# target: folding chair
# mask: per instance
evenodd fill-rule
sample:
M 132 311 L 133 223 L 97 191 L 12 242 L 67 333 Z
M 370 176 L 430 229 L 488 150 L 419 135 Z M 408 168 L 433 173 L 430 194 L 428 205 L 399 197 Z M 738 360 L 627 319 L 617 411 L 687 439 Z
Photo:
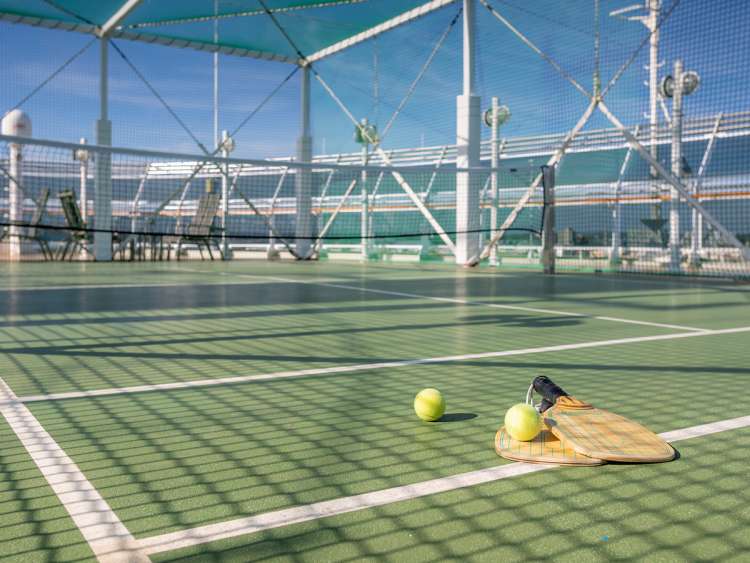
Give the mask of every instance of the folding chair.
M 39 245 L 45 260 L 53 260 L 53 255 L 46 240 L 42 236 L 42 230 L 38 228 L 45 214 L 50 192 L 48 188 L 44 188 L 38 200 L 34 201 L 35 205 L 35 210 L 27 227 L 17 227 L 17 236 L 21 239 L 34 241 Z M 3 231 L 0 235 L 0 241 L 2 241 L 10 236 L 10 228 Z
M 66 255 L 70 261 L 76 253 L 76 250 L 82 250 L 89 252 L 86 244 L 89 240 L 89 236 L 86 230 L 86 224 L 82 217 L 75 197 L 75 193 L 71 190 L 67 190 L 59 193 L 59 197 L 68 229 L 67 234 L 68 237 L 58 255 L 60 260 L 65 260 Z
M 177 243 L 177 257 L 179 261 L 182 245 L 186 242 L 192 242 L 197 244 L 202 259 L 203 261 L 203 247 L 204 245 L 212 261 L 214 257 L 211 248 L 212 243 L 223 259 L 223 255 L 220 244 L 216 240 L 216 233 L 220 230 L 211 226 L 217 214 L 221 198 L 219 193 L 204 193 L 199 200 L 197 210 L 185 232 L 179 234 L 164 242 L 167 246 L 167 261 L 170 257 L 172 244 Z

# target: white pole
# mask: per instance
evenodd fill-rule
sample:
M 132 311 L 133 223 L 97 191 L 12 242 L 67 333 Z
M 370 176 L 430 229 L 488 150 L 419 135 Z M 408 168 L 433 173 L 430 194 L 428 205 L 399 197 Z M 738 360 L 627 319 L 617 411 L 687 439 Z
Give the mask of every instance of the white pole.
M 219 63 L 218 52 L 213 52 L 213 133 L 215 148 L 218 148 L 220 141 L 219 132 Z M 218 45 L 218 0 L 214 0 L 213 40 L 215 46 Z
M 222 207 L 221 220 L 221 246 L 224 260 L 229 259 L 228 240 L 226 236 L 228 209 L 228 188 L 229 168 L 228 164 L 223 164 L 224 168 L 224 172 L 221 179 L 222 184 L 221 209 Z M 225 129 L 222 133 L 222 148 L 221 153 L 224 158 L 228 158 L 229 154 L 229 133 Z
M 672 117 L 672 149 L 671 162 L 672 174 L 680 180 L 682 174 L 681 142 L 682 128 L 683 65 L 681 60 L 676 60 L 674 64 L 673 76 L 674 82 Z M 669 233 L 670 269 L 678 272 L 680 268 L 680 235 L 679 212 L 679 193 L 673 186 L 670 190 Z
M 658 21 L 660 10 L 660 0 L 648 0 L 648 6 L 647 28 L 650 32 L 649 73 L 649 95 L 650 139 L 651 142 L 650 151 L 653 157 L 657 159 L 657 137 L 658 115 L 658 60 L 659 34 Z M 652 177 L 657 177 L 656 172 L 652 167 Z
M 612 210 L 613 219 L 612 242 L 609 260 L 612 265 L 616 265 L 620 263 L 621 259 L 622 233 L 622 217 L 621 192 L 625 174 L 632 156 L 633 150 L 632 146 L 628 148 L 619 172 L 617 181 L 615 185 L 615 200 Z M 637 138 L 639 131 L 639 126 L 637 126 L 634 133 Z
M 475 43 L 474 39 L 475 21 L 475 9 L 474 0 L 464 0 L 463 19 L 463 95 L 468 96 L 473 95 L 475 88 Z
M 649 13 L 646 18 L 646 26 L 650 34 L 649 44 L 650 48 L 649 55 L 649 119 L 650 141 L 650 152 L 654 159 L 658 159 L 658 87 L 659 83 L 658 76 L 659 37 L 660 31 L 658 26 L 660 11 L 660 0 L 648 0 L 646 5 Z M 654 188 L 655 196 L 659 194 L 660 188 L 657 182 L 658 176 L 656 169 L 652 165 L 650 172 Z M 653 209 L 653 219 L 659 218 L 660 212 L 659 203 L 655 203 Z
M 310 169 L 300 168 L 296 170 L 295 181 L 296 213 L 296 240 L 295 247 L 297 255 L 302 258 L 306 258 L 310 255 L 313 229 L 312 202 L 312 175 Z M 297 160 L 301 163 L 308 163 L 312 161 L 312 141 L 310 121 L 310 70 L 306 65 L 302 70 L 301 90 L 300 95 L 301 110 L 300 135 L 297 142 Z M 325 152 L 325 138 L 324 141 L 323 152 Z
M 21 241 L 19 236 L 20 228 L 15 224 L 21 221 L 23 216 L 22 209 L 23 198 L 21 189 L 22 181 L 22 169 L 21 165 L 22 157 L 22 144 L 12 143 L 9 147 L 9 171 L 10 175 L 9 184 L 9 221 L 11 224 L 9 228 L 9 261 L 20 261 L 21 257 Z
M 491 142 L 491 166 L 492 170 L 491 177 L 491 195 L 490 226 L 491 230 L 490 237 L 490 241 L 494 238 L 497 230 L 498 222 L 498 174 L 497 169 L 499 165 L 499 126 L 498 122 L 499 108 L 499 101 L 497 97 L 493 97 L 491 109 L 492 113 Z M 497 253 L 497 244 L 492 244 L 490 251 L 490 265 L 495 266 L 499 265 Z
M 361 256 L 363 260 L 367 260 L 369 256 L 369 214 L 367 182 L 367 172 L 364 168 L 361 173 L 361 179 L 360 183 L 361 193 Z M 369 144 L 366 140 L 363 144 L 361 153 L 362 157 L 362 165 L 367 167 L 368 161 L 368 152 Z
M 76 156 L 80 163 L 80 197 L 79 206 L 84 224 L 88 226 L 88 203 L 87 188 L 88 162 L 90 154 L 83 148 L 76 152 Z M 83 258 L 89 251 L 87 247 L 88 243 L 85 238 L 80 249 L 80 254 Z M 80 144 L 84 146 L 87 142 L 86 138 L 80 138 Z
M 8 174 L 10 175 L 8 187 L 8 217 L 10 224 L 8 230 L 9 239 L 8 244 L 8 259 L 12 261 L 19 261 L 22 255 L 21 234 L 21 228 L 17 224 L 23 221 L 23 173 L 22 168 L 23 148 L 21 143 L 10 143 L 9 150 Z M 18 108 L 9 112 L 0 119 L 0 128 L 3 134 L 24 137 L 32 137 L 32 125 L 28 116 Z
M 694 185 L 693 194 L 695 199 L 699 200 L 701 188 L 705 173 L 714 149 L 719 130 L 723 117 L 723 113 L 719 113 L 713 127 L 712 133 L 703 155 Z M 689 261 L 692 266 L 699 267 L 701 263 L 701 256 L 703 236 L 703 216 L 694 209 L 692 211 L 692 223 L 691 252 L 689 256 Z
M 479 162 L 480 136 L 480 97 L 475 95 L 475 42 L 474 38 L 475 26 L 475 0 L 464 0 L 463 21 L 463 92 L 457 99 L 457 146 L 456 169 L 478 168 Z M 456 173 L 456 264 L 466 264 L 470 258 L 478 254 L 480 238 L 478 230 L 479 222 L 479 188 L 476 173 L 467 171 Z
M 79 204 L 82 217 L 85 223 L 88 221 L 88 210 L 87 187 L 88 165 L 88 154 L 81 152 L 80 165 L 80 200 Z M 87 138 L 80 138 L 80 145 L 87 145 Z M 85 148 L 80 150 L 85 151 Z
M 97 230 L 94 235 L 94 256 L 97 261 L 111 261 L 112 257 L 112 196 L 111 163 L 111 154 L 106 152 L 97 153 L 96 164 L 94 208 L 94 225 Z M 100 115 L 96 125 L 96 144 L 102 146 L 111 146 L 111 123 L 108 118 L 108 40 L 105 36 L 100 41 L 100 89 L 99 93 L 100 109 Z

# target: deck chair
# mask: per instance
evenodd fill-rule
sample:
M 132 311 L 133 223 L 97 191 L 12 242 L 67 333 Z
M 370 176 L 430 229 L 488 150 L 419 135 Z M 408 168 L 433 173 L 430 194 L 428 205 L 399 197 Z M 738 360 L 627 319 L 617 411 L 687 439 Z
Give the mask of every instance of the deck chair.
M 39 198 L 35 201 L 35 210 L 28 225 L 23 227 L 18 227 L 17 232 L 20 239 L 33 241 L 37 243 L 41 249 L 44 260 L 53 260 L 53 255 L 46 240 L 42 237 L 42 233 L 39 226 L 45 214 L 50 192 L 48 188 L 44 188 L 41 193 Z M 10 236 L 10 228 L 3 231 L 0 235 L 0 241 L 2 241 Z
M 204 245 L 212 261 L 214 258 L 211 247 L 213 243 L 222 259 L 223 255 L 221 248 L 215 237 L 217 230 L 212 225 L 217 214 L 221 198 L 219 193 L 204 193 L 199 200 L 196 212 L 184 233 L 177 234 L 169 240 L 164 241 L 167 248 L 167 261 L 170 257 L 172 244 L 177 243 L 177 259 L 180 259 L 182 245 L 186 242 L 196 243 L 203 261 L 203 247 Z
M 67 238 L 58 255 L 60 260 L 65 260 L 66 256 L 71 261 L 77 250 L 81 249 L 89 253 L 86 243 L 89 241 L 89 236 L 86 230 L 86 224 L 82 217 L 75 197 L 75 193 L 71 190 L 67 190 L 59 193 L 59 197 L 68 229 L 67 232 Z

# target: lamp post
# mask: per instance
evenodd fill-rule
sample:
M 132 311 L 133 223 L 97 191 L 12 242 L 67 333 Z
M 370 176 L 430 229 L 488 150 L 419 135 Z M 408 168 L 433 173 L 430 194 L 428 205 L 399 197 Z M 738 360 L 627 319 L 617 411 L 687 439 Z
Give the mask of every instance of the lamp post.
M 485 112 L 484 117 L 485 124 L 491 128 L 491 186 L 490 197 L 491 201 L 490 214 L 490 240 L 494 237 L 496 233 L 498 222 L 498 173 L 500 150 L 499 141 L 499 127 L 509 120 L 511 114 L 509 108 L 505 105 L 499 107 L 499 101 L 497 97 L 493 97 L 491 107 Z M 497 245 L 493 244 L 490 250 L 490 265 L 495 266 L 499 266 L 499 260 L 497 254 Z
M 229 166 L 227 163 L 223 163 L 224 170 L 222 175 L 221 224 L 222 231 L 221 234 L 221 241 L 222 255 L 224 260 L 231 258 L 228 244 L 228 240 L 226 236 L 228 210 L 228 186 Z M 229 134 L 227 130 L 222 131 L 221 148 L 221 153 L 223 158 L 228 158 L 231 152 L 236 148 L 234 139 Z
M 647 28 L 649 35 L 649 62 L 647 66 L 649 73 L 649 79 L 647 84 L 649 89 L 649 112 L 647 116 L 649 120 L 649 147 L 651 156 L 656 160 L 658 159 L 658 117 L 659 89 L 658 70 L 661 65 L 658 61 L 659 56 L 660 30 L 661 0 L 643 0 L 643 4 L 637 4 L 614 10 L 608 15 L 628 21 L 639 22 Z M 651 218 L 643 221 L 655 232 L 661 233 L 663 223 L 661 216 L 660 204 L 657 202 L 651 207 Z M 650 174 L 654 187 L 655 196 L 658 196 L 660 189 L 656 182 L 658 175 L 654 168 L 650 166 Z
M 361 254 L 362 260 L 367 260 L 371 255 L 371 242 L 369 237 L 370 231 L 369 197 L 367 189 L 367 171 L 363 168 L 360 181 L 361 185 Z M 354 140 L 362 146 L 361 152 L 362 156 L 362 167 L 367 166 L 369 158 L 369 145 L 378 143 L 378 139 L 377 128 L 375 124 L 370 124 L 367 118 L 363 118 L 360 123 L 355 129 Z
M 73 160 L 80 162 L 80 190 L 79 195 L 80 199 L 79 204 L 81 214 L 84 224 L 88 223 L 88 209 L 87 182 L 89 161 L 91 157 L 90 151 L 81 148 L 73 150 Z M 81 250 L 81 254 L 87 253 L 87 241 L 84 239 Z M 87 145 L 87 138 L 80 138 L 80 145 Z
M 682 60 L 675 60 L 673 70 L 673 75 L 666 76 L 659 85 L 660 92 L 663 97 L 672 99 L 672 133 L 671 156 L 671 170 L 673 175 L 679 179 L 683 176 L 684 171 L 682 153 L 682 145 L 683 97 L 691 94 L 699 87 L 700 79 L 697 73 L 693 71 L 684 71 Z M 670 190 L 669 237 L 669 253 L 670 257 L 669 266 L 672 271 L 679 271 L 681 262 L 679 202 L 679 193 L 673 186 Z

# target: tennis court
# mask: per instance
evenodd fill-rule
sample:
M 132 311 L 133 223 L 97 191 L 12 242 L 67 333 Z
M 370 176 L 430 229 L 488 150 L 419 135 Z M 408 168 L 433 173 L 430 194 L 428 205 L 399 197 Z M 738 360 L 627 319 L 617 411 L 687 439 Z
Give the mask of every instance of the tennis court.
M 131 0 L 0 0 L 0 468 L 0 563 L 97 561 L 101 563 L 296 561 L 747 561 L 750 550 L 750 406 L 745 398 L 750 380 L 750 57 L 750 3 L 674 0 L 182 0 L 178 2 Z
M 523 559 L 602 560 L 616 558 L 741 560 L 747 551 L 750 519 L 745 452 L 750 444 L 750 413 L 741 399 L 748 376 L 750 289 L 739 283 L 655 277 L 556 275 L 508 270 L 464 270 L 438 265 L 224 262 L 175 264 L 17 264 L 2 273 L 2 387 L 0 541 L 8 560 L 174 560 L 346 560 Z M 675 462 L 650 465 L 613 464 L 591 468 L 562 468 L 509 462 L 495 455 L 492 442 L 507 407 L 521 400 L 532 377 L 545 373 L 578 396 L 640 422 L 669 439 L 680 454 Z M 437 386 L 447 398 L 447 415 L 437 424 L 417 420 L 411 404 L 416 391 Z

